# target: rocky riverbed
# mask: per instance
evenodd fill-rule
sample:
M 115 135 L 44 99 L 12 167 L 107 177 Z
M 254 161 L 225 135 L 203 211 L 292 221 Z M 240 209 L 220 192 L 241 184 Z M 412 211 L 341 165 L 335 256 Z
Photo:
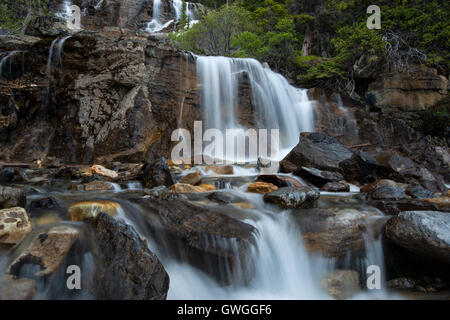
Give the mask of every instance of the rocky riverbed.
M 72 1 L 83 9 L 83 30 L 76 32 L 67 29 L 61 17 L 34 18 L 24 34 L 17 36 L 0 29 L 0 208 L 0 299 L 355 299 L 450 298 L 450 192 L 450 157 L 448 136 L 431 136 L 425 130 L 427 109 L 447 95 L 448 80 L 434 69 L 416 65 L 412 73 L 396 73 L 386 69 L 365 75 L 363 66 L 356 65 L 371 101 L 322 88 L 297 89 L 288 80 L 255 60 L 203 59 L 199 73 L 199 57 L 175 49 L 167 32 L 148 33 L 147 24 L 152 19 L 153 1 L 110 0 L 99 6 L 93 1 Z M 175 143 L 171 134 L 181 127 L 193 133 L 194 121 L 213 119 L 256 130 L 267 123 L 281 129 L 281 142 L 295 141 L 284 156 L 267 164 L 260 158 L 240 164 L 177 164 L 170 160 Z M 372 291 L 367 287 L 369 265 L 378 267 L 381 286 Z M 174 18 L 175 7 L 164 0 L 159 21 L 164 24 Z M 69 274 L 80 275 L 76 290 L 67 285 Z M 219 100 L 214 110 L 227 110 L 212 118 L 207 104 Z M 276 88 L 267 96 L 258 96 L 256 88 Z M 63 1 L 51 1 L 51 7 L 57 10 Z M 217 95 L 205 99 L 205 87 Z M 230 122 L 228 111 L 237 110 Z M 239 66 L 238 78 L 231 70 Z

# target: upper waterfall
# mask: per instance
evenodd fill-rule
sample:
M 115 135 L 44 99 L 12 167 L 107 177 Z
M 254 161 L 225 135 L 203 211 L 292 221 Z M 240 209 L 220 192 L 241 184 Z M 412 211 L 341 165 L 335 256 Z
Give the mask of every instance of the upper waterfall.
M 307 95 L 307 90 L 296 88 L 288 83 L 287 79 L 254 59 L 243 59 L 207 56 L 197 56 L 197 69 L 199 86 L 202 97 L 202 105 L 204 109 L 206 129 L 218 129 L 223 132 L 227 129 L 247 128 L 239 122 L 239 114 L 243 111 L 239 105 L 240 82 L 247 76 L 251 91 L 251 102 L 258 119 L 254 122 L 257 129 L 279 129 L 280 141 L 278 157 L 282 159 L 298 142 L 300 132 L 314 130 L 313 106 Z

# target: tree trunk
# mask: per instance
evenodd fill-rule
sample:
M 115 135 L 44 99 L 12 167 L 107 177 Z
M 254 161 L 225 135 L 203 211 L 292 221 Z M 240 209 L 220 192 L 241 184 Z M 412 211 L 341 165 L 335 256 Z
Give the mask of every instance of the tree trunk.
M 308 56 L 311 54 L 312 42 L 312 31 L 309 25 L 308 25 L 305 33 L 304 42 L 303 40 L 302 55 L 304 56 Z

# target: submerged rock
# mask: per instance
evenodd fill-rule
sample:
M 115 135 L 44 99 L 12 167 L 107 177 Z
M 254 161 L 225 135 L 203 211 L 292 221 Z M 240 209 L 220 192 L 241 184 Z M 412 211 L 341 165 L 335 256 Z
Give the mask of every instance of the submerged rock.
M 25 278 L 15 279 L 9 275 L 0 278 L 0 300 L 31 300 L 34 298 L 36 291 L 36 287 L 35 280 Z
M 385 229 L 386 236 L 395 243 L 406 249 L 413 255 L 421 259 L 426 263 L 430 263 L 445 270 L 450 266 L 450 215 L 448 212 L 430 211 L 406 211 L 400 213 L 395 217 L 391 218 L 388 222 Z
M 170 171 L 170 169 L 165 158 L 163 157 L 150 163 L 146 163 L 143 168 L 143 176 L 144 186 L 148 188 L 152 188 L 164 185 L 165 186 L 170 187 L 175 183 Z
M 26 205 L 26 196 L 23 188 L 10 187 L 2 186 L 0 184 L 0 209 L 4 208 L 19 207 L 25 207 Z
M 144 220 L 152 231 L 158 245 L 162 246 L 162 249 L 212 275 L 222 282 L 226 283 L 247 281 L 251 276 L 253 271 L 250 256 L 255 241 L 254 236 L 255 229 L 251 225 L 244 223 L 225 214 L 194 205 L 174 195 L 165 199 L 153 198 L 136 199 L 137 203 L 141 205 L 145 211 Z
M 49 230 L 36 236 L 27 247 L 9 266 L 9 273 L 15 276 L 19 276 L 24 265 L 30 264 L 39 266 L 40 271 L 35 274 L 35 276 L 46 276 L 51 274 L 58 269 L 75 242 L 78 238 L 79 234 L 78 230 L 74 228 L 66 226 L 56 226 L 49 229 Z
M 30 207 L 33 209 L 52 209 L 61 208 L 61 207 L 58 202 L 54 197 L 48 197 L 36 200 L 35 200 L 31 202 Z
M 321 170 L 334 171 L 339 171 L 339 163 L 347 159 L 351 158 L 353 152 L 341 144 L 334 138 L 320 132 L 315 133 L 302 133 L 299 144 L 282 160 L 280 164 L 283 172 L 293 172 L 301 167 L 313 167 Z
M 5 209 L 0 210 L 0 243 L 7 244 L 16 244 L 21 242 L 25 237 L 28 234 L 32 231 L 31 221 L 30 223 L 29 217 L 25 209 L 17 207 L 13 208 Z
M 332 182 L 336 182 L 340 181 L 344 179 L 343 175 L 337 172 L 332 172 L 328 171 L 320 170 L 313 168 L 301 167 L 294 172 L 295 175 L 297 175 L 310 182 L 317 187 L 321 188 L 326 184 Z
M 349 298 L 361 290 L 359 282 L 359 277 L 357 272 L 352 270 L 339 270 L 333 272 L 328 275 L 322 280 L 322 284 L 329 294 L 336 299 L 340 300 Z
M 258 181 L 249 185 L 247 188 L 247 192 L 255 193 L 259 193 L 264 194 L 274 191 L 278 189 L 278 187 L 271 183 L 261 182 Z
M 87 201 L 85 202 L 80 202 L 74 204 L 68 208 L 68 215 L 72 221 L 82 221 L 89 218 L 94 218 L 101 212 L 107 213 L 113 217 L 117 215 L 117 211 L 121 204 L 115 202 L 109 201 Z
M 148 248 L 146 241 L 139 237 L 134 228 L 120 221 L 113 219 L 105 213 L 101 213 L 92 222 L 95 232 L 94 251 L 93 249 L 96 270 L 93 275 L 93 279 L 90 285 L 92 293 L 97 299 L 108 300 L 165 300 L 169 287 L 169 276 L 158 259 Z
M 310 208 L 314 206 L 315 201 L 319 199 L 320 195 L 319 191 L 316 189 L 308 187 L 284 187 L 264 195 L 264 201 L 277 204 L 286 209 L 301 208 Z

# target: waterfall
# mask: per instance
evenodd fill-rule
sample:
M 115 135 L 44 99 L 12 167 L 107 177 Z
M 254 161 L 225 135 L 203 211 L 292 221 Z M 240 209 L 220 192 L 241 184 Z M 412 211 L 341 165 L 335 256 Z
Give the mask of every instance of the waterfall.
M 3 69 L 6 67 L 4 66 L 8 67 L 7 72 L 7 76 L 11 76 L 12 72 L 11 68 L 12 64 L 12 59 L 16 54 L 20 52 L 16 50 L 11 52 L 1 59 L 0 64 L 0 80 L 4 79 L 3 78 Z M 6 64 L 9 62 L 9 65 Z
M 250 85 L 252 102 L 257 119 L 255 121 L 259 129 L 279 129 L 280 139 L 280 148 L 278 155 L 281 160 L 299 141 L 299 134 L 306 131 L 310 132 L 314 130 L 313 106 L 307 95 L 307 90 L 295 88 L 281 75 L 272 71 L 268 66 L 264 66 L 255 59 L 238 59 L 223 57 L 216 57 L 196 56 L 199 86 L 202 97 L 202 104 L 204 109 L 206 129 L 216 128 L 224 134 L 226 129 L 246 129 L 238 120 L 241 111 L 238 101 L 240 85 L 246 76 Z
M 152 20 L 148 23 L 147 28 L 147 32 L 157 32 L 162 30 L 165 28 L 170 25 L 170 23 L 174 20 L 171 20 L 163 24 L 160 19 L 160 14 L 161 4 L 162 0 L 153 0 L 153 11 Z
M 45 96 L 44 103 L 44 111 L 48 107 L 51 90 L 52 75 L 56 72 L 63 73 L 62 52 L 65 41 L 72 36 L 67 36 L 60 39 L 58 38 L 53 40 L 50 47 L 49 52 L 46 68 L 46 75 L 48 83 Z M 56 47 L 56 52 L 54 51 Z
M 181 0 L 172 0 L 172 6 L 175 11 L 175 16 L 172 20 L 162 23 L 160 19 L 162 0 L 153 0 L 153 12 L 152 19 L 147 26 L 147 32 L 157 32 L 162 30 L 169 26 L 172 22 L 177 21 L 181 18 L 182 13 L 183 1 Z M 186 2 L 186 13 L 189 18 L 191 25 L 197 22 L 196 17 L 197 11 L 197 5 L 194 3 Z
M 56 13 L 56 16 L 63 19 L 67 19 L 72 16 L 72 11 L 70 8 L 70 6 L 73 4 L 69 1 L 64 1 L 60 12 Z

